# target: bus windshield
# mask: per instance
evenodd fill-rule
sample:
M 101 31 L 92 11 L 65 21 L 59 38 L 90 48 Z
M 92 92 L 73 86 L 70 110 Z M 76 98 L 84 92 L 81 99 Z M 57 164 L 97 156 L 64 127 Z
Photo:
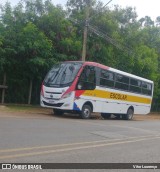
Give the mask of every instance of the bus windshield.
M 54 65 L 47 75 L 44 80 L 44 85 L 50 87 L 61 87 L 70 86 L 73 81 L 75 78 L 78 72 L 82 65 L 82 63 L 78 62 L 67 62 L 65 63 L 61 63 Z

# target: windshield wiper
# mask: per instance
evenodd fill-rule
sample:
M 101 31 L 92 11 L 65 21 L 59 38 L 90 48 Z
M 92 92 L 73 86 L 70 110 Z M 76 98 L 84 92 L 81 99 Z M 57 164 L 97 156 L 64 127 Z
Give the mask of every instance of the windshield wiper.
M 63 73 L 61 77 L 60 83 L 61 85 L 63 81 L 64 83 L 66 75 L 66 72 L 67 66 L 63 72 Z

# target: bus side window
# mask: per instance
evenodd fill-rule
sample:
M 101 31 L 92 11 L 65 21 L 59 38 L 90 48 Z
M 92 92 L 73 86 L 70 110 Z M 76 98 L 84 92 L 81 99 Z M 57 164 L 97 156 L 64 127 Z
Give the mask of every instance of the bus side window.
M 95 67 L 90 66 L 86 66 L 81 74 L 77 85 L 77 89 L 80 90 L 91 90 L 95 89 L 96 83 L 96 76 Z
M 101 86 L 113 88 L 114 86 L 114 73 L 106 70 L 101 69 L 103 70 L 101 70 L 100 79 L 100 84 Z
M 142 94 L 149 95 L 153 94 L 152 93 L 152 85 L 150 83 L 142 82 Z
M 130 89 L 128 89 L 132 92 L 139 93 L 141 94 L 141 86 L 142 82 L 141 81 L 136 79 L 130 78 Z
M 116 74 L 116 77 L 115 88 L 128 91 L 129 87 L 129 77 L 119 74 Z

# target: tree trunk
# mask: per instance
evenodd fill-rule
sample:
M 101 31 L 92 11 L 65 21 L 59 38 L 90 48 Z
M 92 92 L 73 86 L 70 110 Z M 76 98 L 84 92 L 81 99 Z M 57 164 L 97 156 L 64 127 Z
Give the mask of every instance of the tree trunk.
M 32 104 L 31 103 L 32 90 L 32 86 L 33 82 L 30 78 L 29 92 L 28 101 L 28 105 Z
M 2 105 L 4 103 L 5 93 L 5 88 L 3 88 L 2 91 Z M 4 87 L 6 84 L 6 73 L 4 73 L 3 84 Z

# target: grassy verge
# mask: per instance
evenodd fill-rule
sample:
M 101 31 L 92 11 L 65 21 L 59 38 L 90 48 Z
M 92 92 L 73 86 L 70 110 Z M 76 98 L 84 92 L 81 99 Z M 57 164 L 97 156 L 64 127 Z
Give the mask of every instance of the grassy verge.
M 37 112 L 47 111 L 48 109 L 40 107 L 41 106 L 38 106 L 34 105 L 36 106 L 32 105 L 23 105 L 11 104 L 7 104 L 5 105 L 0 105 L 0 109 L 1 111 L 5 111 L 8 112 L 6 111 L 11 112 L 26 112 L 30 113 Z

